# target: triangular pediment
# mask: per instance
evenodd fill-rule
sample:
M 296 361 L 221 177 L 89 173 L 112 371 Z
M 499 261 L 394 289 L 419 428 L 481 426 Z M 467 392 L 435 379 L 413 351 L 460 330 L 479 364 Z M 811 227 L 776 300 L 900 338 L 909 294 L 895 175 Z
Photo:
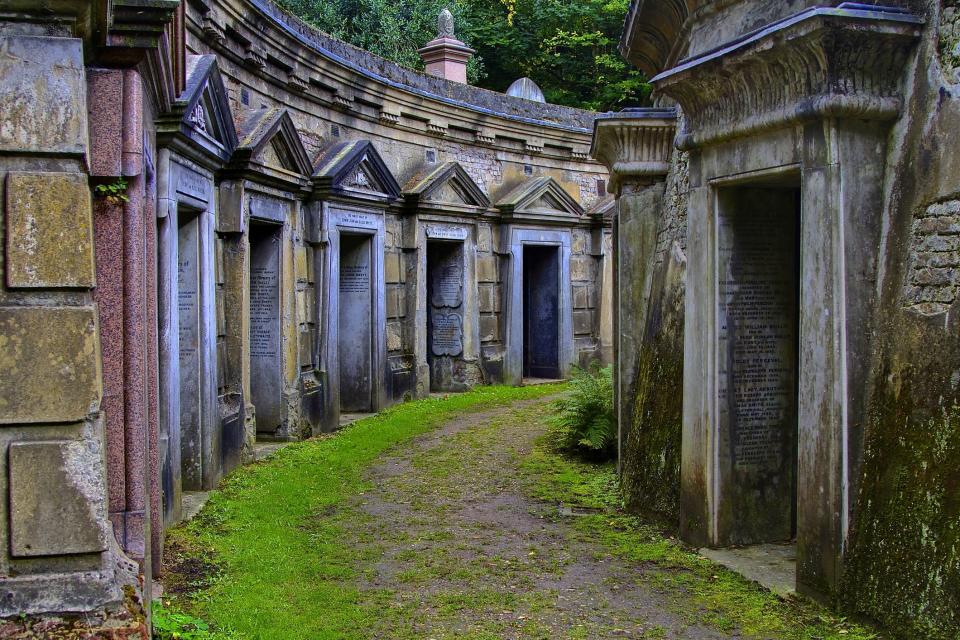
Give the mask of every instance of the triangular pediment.
M 202 55 L 200 56 L 188 56 L 186 88 L 178 100 L 183 109 L 182 129 L 189 137 L 202 144 L 221 151 L 218 155 L 228 156 L 235 148 L 238 142 L 225 87 L 217 65 L 216 55 Z
M 251 162 L 276 170 L 303 175 L 310 175 L 312 168 L 298 132 L 287 109 L 261 109 L 248 112 L 244 117 L 240 127 L 240 141 L 235 155 L 237 163 Z
M 552 177 L 542 177 L 529 180 L 519 185 L 502 198 L 497 204 L 497 208 L 505 213 L 514 214 L 529 213 L 546 214 L 555 216 L 580 217 L 584 215 L 583 207 Z
M 413 203 L 425 202 L 485 208 L 490 206 L 489 198 L 460 164 L 456 162 L 447 162 L 434 169 L 425 175 L 419 175 L 413 179 L 404 193 L 408 200 Z
M 379 153 L 369 140 L 339 143 L 330 148 L 322 157 L 314 177 L 315 186 L 319 189 L 342 195 L 361 197 L 373 197 L 381 199 L 393 199 L 400 196 L 401 188 Z

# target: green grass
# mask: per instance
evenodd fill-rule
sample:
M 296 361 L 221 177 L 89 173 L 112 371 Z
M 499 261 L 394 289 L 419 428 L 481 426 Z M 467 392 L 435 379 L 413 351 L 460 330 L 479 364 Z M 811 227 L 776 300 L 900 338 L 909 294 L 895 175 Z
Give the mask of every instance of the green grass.
M 344 543 L 345 518 L 356 519 L 356 512 L 338 513 L 338 508 L 349 498 L 368 490 L 362 472 L 381 454 L 460 415 L 554 394 L 564 388 L 558 384 L 530 387 L 483 387 L 466 394 L 407 403 L 352 425 L 332 437 L 311 440 L 286 447 L 266 462 L 243 467 L 227 477 L 196 519 L 167 533 L 169 559 L 199 569 L 172 577 L 187 593 L 164 600 L 168 610 L 185 612 L 208 621 L 218 637 L 278 639 L 366 638 L 364 631 L 376 621 L 376 609 L 362 606 L 362 596 L 354 586 L 362 554 L 376 554 L 376 545 L 352 547 Z
M 604 511 L 595 515 L 580 516 L 571 519 L 577 538 L 597 543 L 606 554 L 643 566 L 643 578 L 652 588 L 671 597 L 674 603 L 673 612 L 692 625 L 698 624 L 724 632 L 740 631 L 741 636 L 790 640 L 872 640 L 879 637 L 870 630 L 833 615 L 828 610 L 802 599 L 783 599 L 700 556 L 650 522 L 622 512 L 614 464 L 599 465 L 582 462 L 558 452 L 554 446 L 556 435 L 548 434 L 540 439 L 533 452 L 520 462 L 531 494 L 540 500 Z M 655 629 L 647 633 L 649 638 L 665 637 Z

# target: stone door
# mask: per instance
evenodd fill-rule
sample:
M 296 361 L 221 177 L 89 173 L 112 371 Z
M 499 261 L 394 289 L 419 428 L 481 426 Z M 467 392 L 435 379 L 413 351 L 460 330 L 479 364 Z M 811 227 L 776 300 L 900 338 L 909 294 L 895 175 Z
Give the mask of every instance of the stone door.
M 176 299 L 178 318 L 180 407 L 179 422 L 181 453 L 181 477 L 184 488 L 199 489 L 202 485 L 202 474 L 203 394 L 203 370 L 201 364 L 201 317 L 200 218 L 195 214 L 181 213 L 178 226 L 177 279 L 177 295 Z
M 524 249 L 523 272 L 523 322 L 524 326 L 523 367 L 524 377 L 557 379 L 561 377 L 560 362 L 560 310 L 559 299 L 560 279 L 559 246 L 548 246 L 526 245 Z
M 340 233 L 340 246 L 338 324 L 338 349 L 340 410 L 346 412 L 369 412 L 373 410 L 373 321 L 372 236 Z
M 427 353 L 430 370 L 430 385 L 432 391 L 453 391 L 465 389 L 468 385 L 464 378 L 465 370 L 463 366 L 464 344 L 465 271 L 463 242 L 427 241 Z
M 257 434 L 274 434 L 281 428 L 283 420 L 282 402 L 283 376 L 281 349 L 281 320 L 280 307 L 281 273 L 280 265 L 282 225 L 251 221 L 249 234 L 250 242 L 250 272 L 249 276 L 250 306 L 250 382 L 252 401 L 255 407 Z
M 799 323 L 798 319 L 799 227 L 799 189 L 743 187 L 718 189 L 718 225 L 717 392 L 721 491 L 728 493 L 725 535 L 722 544 L 748 544 L 791 540 L 796 534 L 797 394 Z

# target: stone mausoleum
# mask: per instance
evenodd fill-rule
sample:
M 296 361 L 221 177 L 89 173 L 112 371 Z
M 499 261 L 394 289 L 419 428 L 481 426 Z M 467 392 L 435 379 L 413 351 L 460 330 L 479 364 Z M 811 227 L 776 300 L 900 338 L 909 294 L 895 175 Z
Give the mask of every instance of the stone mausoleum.
M 778 544 L 795 557 L 794 585 L 800 591 L 881 622 L 903 638 L 953 639 L 960 633 L 960 425 L 960 169 L 954 152 L 960 139 L 960 9 L 954 1 L 829 2 L 822 0 L 633 0 L 620 46 L 624 56 L 652 79 L 655 107 L 602 116 L 595 124 L 594 155 L 611 170 L 610 189 L 618 195 L 614 226 L 615 346 L 622 479 L 629 504 L 667 517 L 687 543 L 709 549 Z
M 3 210 L 0 303 L 0 547 L 0 616 L 39 635 L 75 625 L 98 637 L 147 637 L 136 601 L 149 595 L 152 573 L 159 570 L 164 528 L 181 519 L 186 495 L 214 487 L 229 470 L 251 459 L 256 442 L 295 440 L 338 428 L 342 415 L 373 412 L 407 399 L 484 384 L 567 377 L 572 365 L 613 359 L 613 244 L 606 167 L 589 157 L 595 114 L 470 87 L 463 81 L 471 50 L 458 40 L 449 13 L 441 17 L 438 38 L 421 49 L 429 74 L 415 73 L 320 34 L 265 0 L 116 0 L 109 2 L 9 0 L 0 13 L 0 198 Z M 538 98 L 528 80 L 522 95 Z

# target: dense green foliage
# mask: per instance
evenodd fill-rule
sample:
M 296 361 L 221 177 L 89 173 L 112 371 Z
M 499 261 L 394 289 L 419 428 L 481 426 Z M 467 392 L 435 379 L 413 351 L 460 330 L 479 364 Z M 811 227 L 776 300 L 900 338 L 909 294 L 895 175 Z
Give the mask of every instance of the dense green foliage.
M 616 421 L 614 413 L 612 367 L 600 368 L 596 366 L 589 370 L 575 368 L 570 384 L 570 392 L 555 403 L 558 413 L 554 419 L 554 424 L 559 428 L 558 433 L 559 443 L 562 449 L 601 459 L 610 459 L 616 455 Z
M 642 75 L 622 61 L 616 49 L 629 0 L 278 0 L 289 11 L 335 37 L 408 67 L 423 69 L 417 50 L 437 35 L 437 15 L 445 6 L 454 14 L 458 38 L 478 51 L 468 70 L 470 81 L 476 85 L 504 92 L 515 79 L 530 76 L 543 89 L 548 102 L 601 111 L 641 105 L 650 91 Z

